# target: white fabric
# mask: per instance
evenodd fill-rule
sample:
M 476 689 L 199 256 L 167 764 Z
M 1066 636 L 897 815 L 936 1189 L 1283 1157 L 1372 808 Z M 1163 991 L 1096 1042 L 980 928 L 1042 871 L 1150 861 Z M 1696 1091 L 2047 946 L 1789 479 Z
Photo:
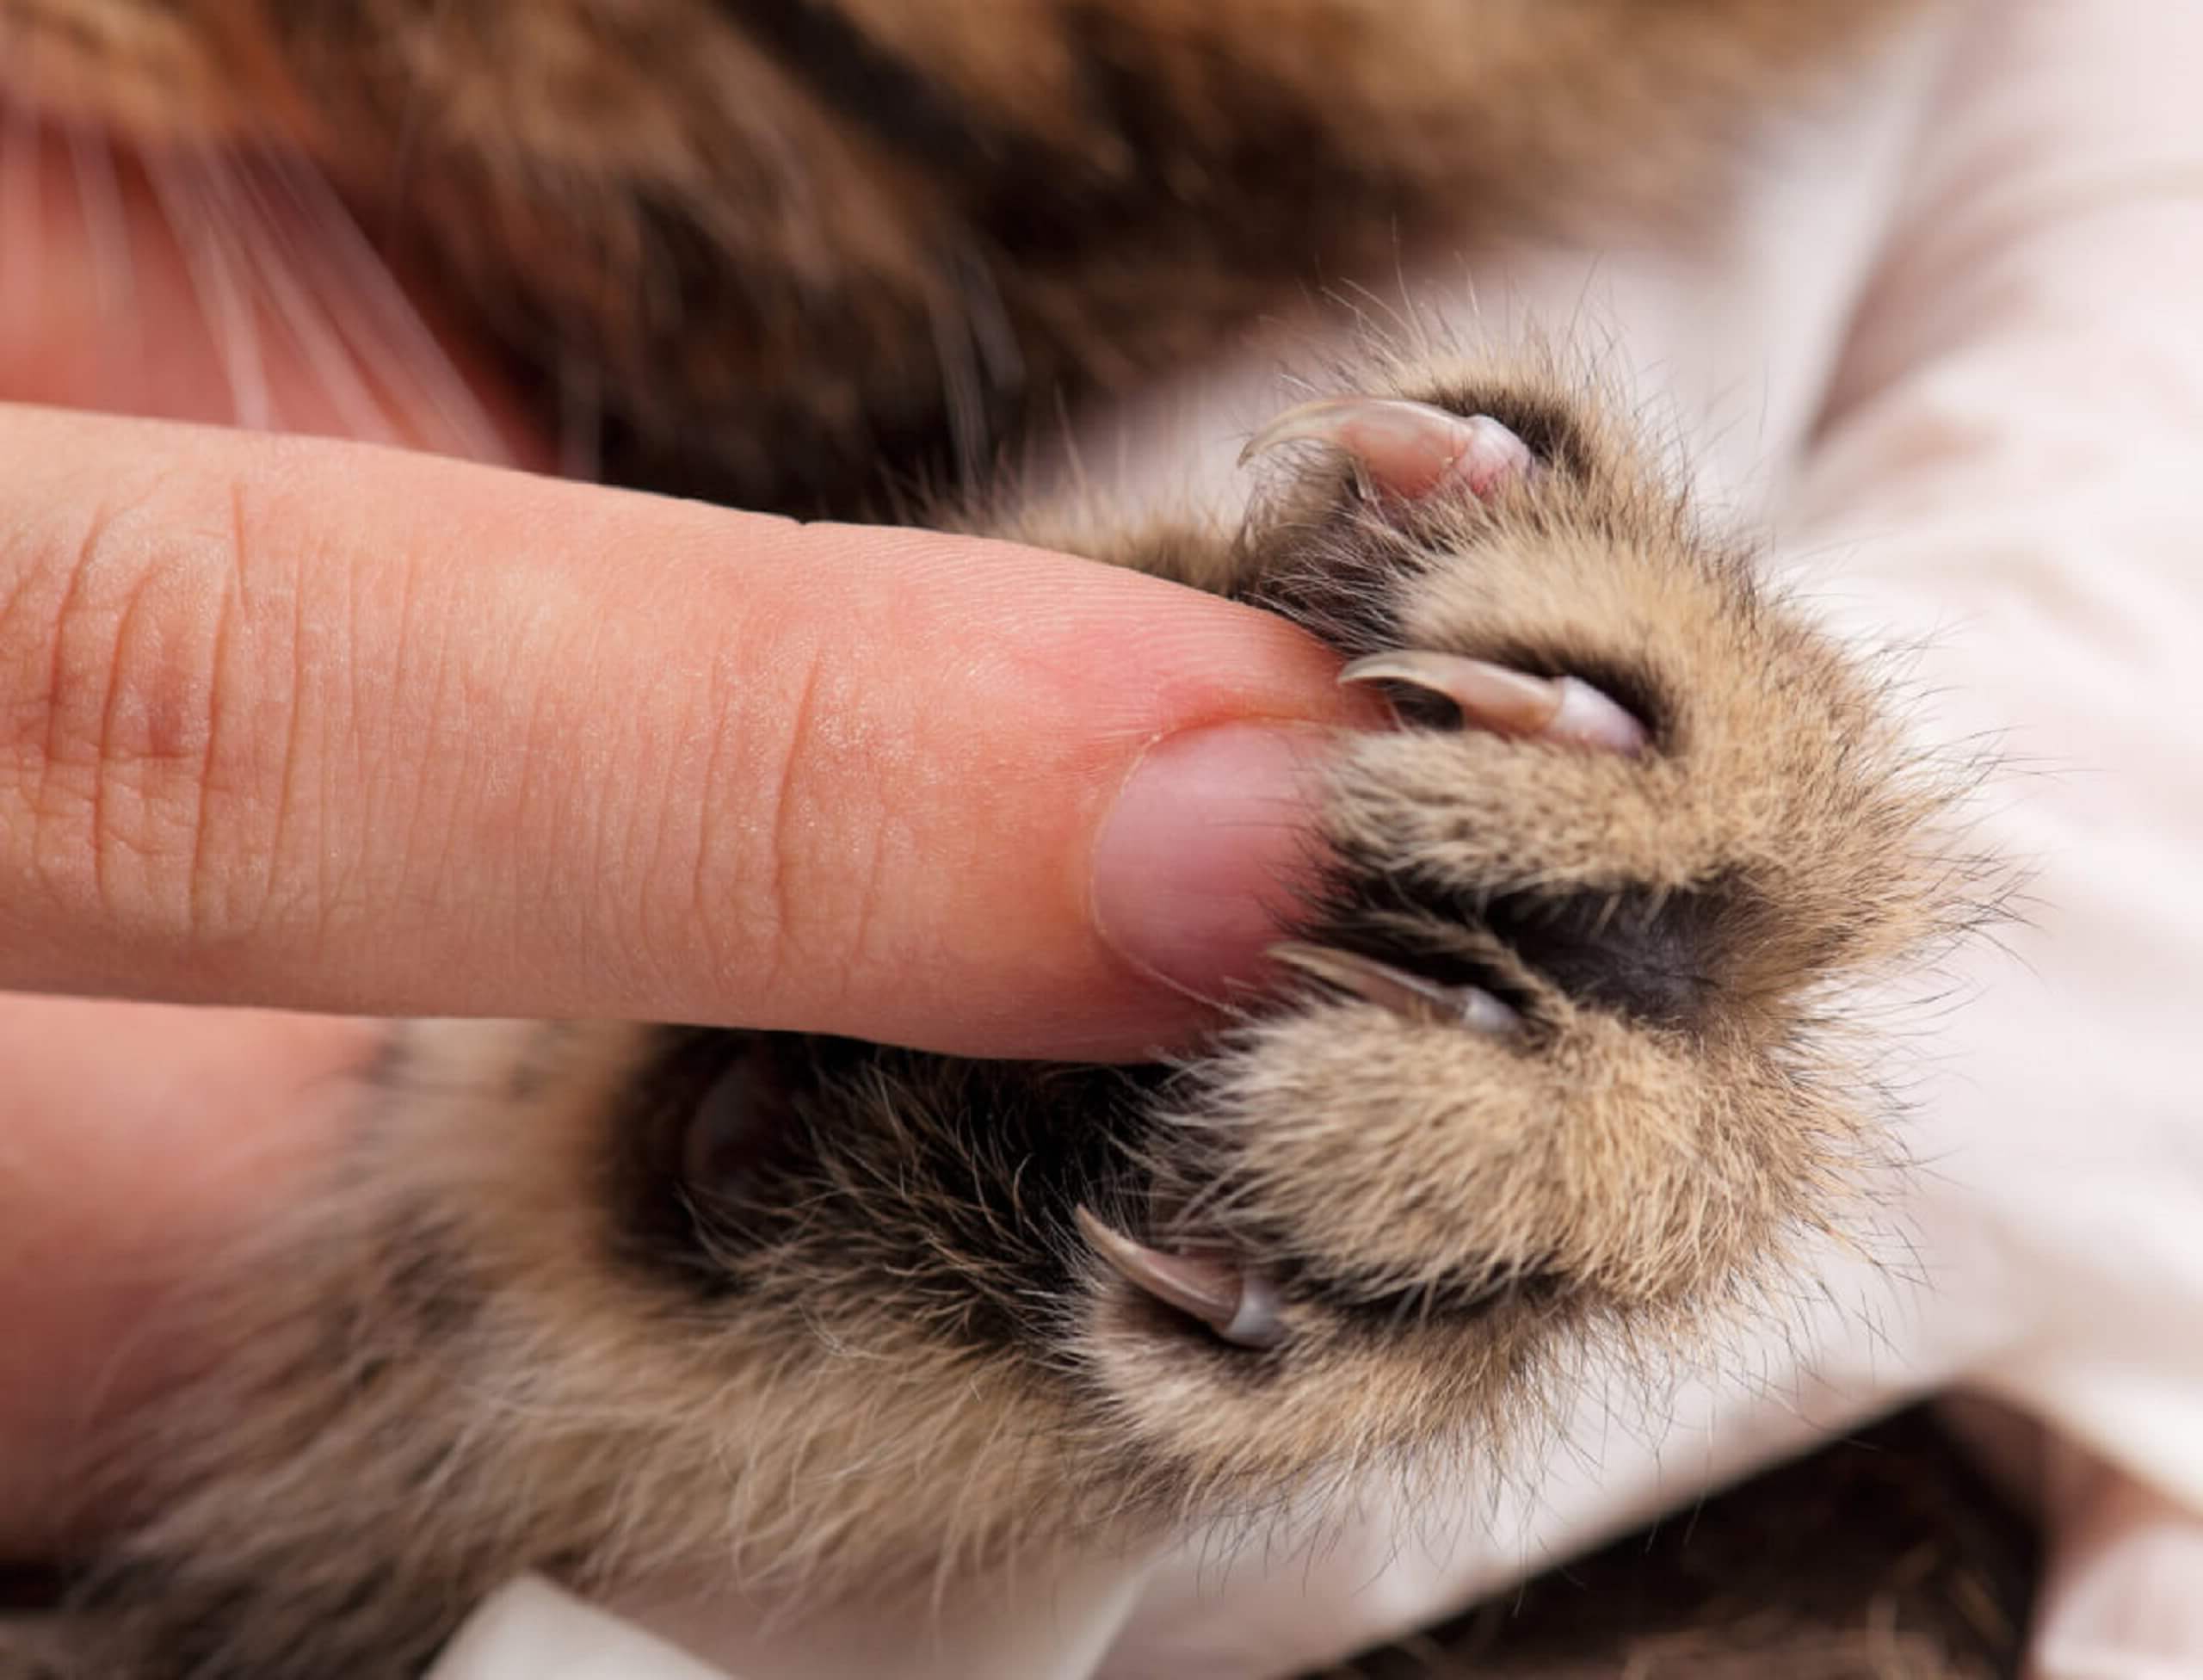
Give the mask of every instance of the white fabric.
M 509 1584 L 486 1600 L 448 1646 L 425 1680 L 731 1680 L 632 1623 L 584 1603 L 539 1578 L 527 1578 Z
M 1664 400 L 1714 500 L 1773 521 L 1799 585 L 1843 624 L 1928 643 L 1915 662 L 1933 737 L 1993 737 L 2014 766 L 1986 801 L 1980 837 L 2034 869 L 2027 922 L 1956 965 L 1949 1004 L 1920 1018 L 1910 1076 L 1916 1172 L 1878 1253 L 1829 1258 L 1823 1300 L 1726 1353 L 1721 1376 L 1653 1397 L 1595 1381 L 1558 1445 L 1457 1512 L 1373 1510 L 1320 1551 L 1225 1561 L 1198 1537 L 1162 1566 L 1095 1565 L 1089 1578 L 947 1605 L 935 1627 L 783 1628 L 761 1644 L 759 1608 L 729 1601 L 677 1619 L 682 1641 L 760 1680 L 893 1674 L 1254 1677 L 1287 1672 L 1423 1621 L 1763 1460 L 1916 1393 L 1967 1384 L 2042 1422 L 2039 1489 L 2058 1538 L 2035 1651 L 2037 1680 L 2141 1680 L 2203 1671 L 2203 1129 L 2189 1035 L 2203 984 L 2203 127 L 2191 89 L 2203 57 L 2203 6 L 2194 0 L 1978 0 L 1891 60 L 1863 102 L 1797 127 L 1771 155 L 1746 216 L 1719 238 L 1583 261 L 1544 253 L 1458 262 L 1415 288 L 1426 318 L 1600 340 L 1603 371 Z M 1280 400 L 1263 355 L 1239 370 L 1215 368 L 1079 440 L 1087 476 L 1122 493 L 1184 490 L 1223 503 L 1235 443 Z M 518 1656 L 439 1678 L 488 1680 L 551 1672 Z

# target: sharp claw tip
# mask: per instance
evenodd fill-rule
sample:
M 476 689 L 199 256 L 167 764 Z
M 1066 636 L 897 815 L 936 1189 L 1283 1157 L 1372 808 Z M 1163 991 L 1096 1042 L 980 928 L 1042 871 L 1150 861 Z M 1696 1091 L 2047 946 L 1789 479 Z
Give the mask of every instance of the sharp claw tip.
M 1642 723 L 1602 691 L 1573 676 L 1545 677 L 1476 658 L 1415 649 L 1399 649 L 1359 658 L 1342 668 L 1337 680 L 1343 685 L 1389 682 L 1437 697 L 1450 707 L 1447 725 L 1469 724 L 1498 733 L 1634 756 L 1643 752 L 1649 737 Z
M 1141 1244 L 1104 1222 L 1082 1204 L 1074 1208 L 1074 1220 L 1083 1237 L 1113 1269 L 1134 1287 L 1205 1325 L 1227 1343 L 1257 1350 L 1276 1346 L 1286 1335 L 1274 1286 L 1260 1272 L 1229 1259 L 1169 1254 Z
M 1275 417 L 1249 440 L 1237 458 L 1242 468 L 1267 451 L 1290 442 L 1317 442 L 1343 453 L 1355 463 L 1358 479 L 1404 500 L 1417 501 L 1450 482 L 1458 482 L 1480 498 L 1490 496 L 1505 482 L 1531 473 L 1536 462 L 1527 444 L 1503 423 L 1487 415 L 1464 415 L 1429 403 L 1394 397 L 1364 395 L 1321 398 L 1293 406 Z
M 1490 992 L 1473 985 L 1447 985 L 1355 954 L 1289 940 L 1270 947 L 1269 957 L 1312 978 L 1413 1022 L 1468 1029 L 1493 1038 L 1510 1036 L 1522 1024 L 1519 1013 Z

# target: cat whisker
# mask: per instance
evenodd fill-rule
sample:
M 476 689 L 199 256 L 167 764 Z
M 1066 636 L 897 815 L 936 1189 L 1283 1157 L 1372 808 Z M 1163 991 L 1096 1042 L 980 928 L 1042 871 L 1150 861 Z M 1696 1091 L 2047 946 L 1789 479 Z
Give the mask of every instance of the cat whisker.
M 24 101 L 0 99 L 0 310 L 10 319 L 36 319 L 42 280 L 43 212 L 39 163 L 41 134 L 39 122 Z M 6 51 L 7 32 L 0 28 L 0 51 Z
M 73 125 L 67 130 L 67 147 L 91 258 L 102 357 L 109 365 L 128 371 L 142 361 L 142 320 L 137 300 L 136 262 L 112 145 L 105 134 Z
M 364 358 L 345 336 L 341 321 L 310 275 L 311 259 L 272 198 L 265 169 L 250 159 L 237 169 L 235 204 L 244 244 L 260 287 L 336 409 L 347 434 L 372 440 L 394 440 L 399 429 L 370 385 Z
M 281 424 L 262 351 L 259 324 L 253 298 L 242 281 L 228 213 L 212 176 L 192 154 L 148 151 L 141 160 L 147 181 L 183 258 L 191 287 L 214 341 L 231 392 L 233 423 L 250 429 L 274 430 Z
M 363 366 L 376 370 L 396 411 L 426 446 L 491 462 L 508 461 L 510 453 L 484 407 L 336 190 L 310 161 L 289 152 L 270 152 L 262 159 L 265 178 L 301 228 L 299 248 L 313 268 L 305 282 L 317 295 L 342 306 L 333 312 L 337 326 L 355 343 Z

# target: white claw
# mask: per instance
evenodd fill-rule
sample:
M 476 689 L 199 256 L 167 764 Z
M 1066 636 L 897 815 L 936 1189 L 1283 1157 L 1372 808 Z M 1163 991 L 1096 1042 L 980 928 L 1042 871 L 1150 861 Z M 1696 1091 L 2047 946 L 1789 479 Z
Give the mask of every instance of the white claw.
M 1556 680 L 1563 694 L 1561 707 L 1546 731 L 1551 738 L 1567 740 L 1632 756 L 1642 750 L 1647 738 L 1643 726 L 1634 716 L 1599 689 L 1570 676 Z
M 1635 756 L 1647 741 L 1643 726 L 1630 713 L 1595 688 L 1571 676 L 1548 679 L 1477 659 L 1420 650 L 1398 650 L 1357 659 L 1340 672 L 1341 683 L 1388 682 L 1404 684 L 1438 695 L 1453 705 L 1464 723 L 1507 735 L 1567 743 Z
M 1274 1347 L 1284 1340 L 1285 1335 L 1275 1286 L 1266 1274 L 1250 1269 L 1243 1272 L 1241 1300 L 1231 1322 L 1219 1332 L 1228 1342 L 1239 1346 L 1259 1350 Z
M 1337 449 L 1354 462 L 1368 486 L 1405 500 L 1419 499 L 1454 483 L 1480 497 L 1489 497 L 1505 481 L 1527 474 L 1534 462 L 1527 445 L 1506 426 L 1488 416 L 1460 416 L 1431 405 L 1396 398 L 1341 396 L 1305 403 L 1278 416 L 1249 441 L 1239 459 L 1242 466 L 1264 453 L 1292 442 L 1314 442 Z
M 1132 1285 L 1213 1329 L 1225 1341 L 1251 1349 L 1268 1349 L 1282 1342 L 1285 1333 L 1274 1284 L 1260 1272 L 1224 1257 L 1169 1254 L 1142 1245 L 1105 1224 L 1082 1205 L 1073 1211 L 1080 1232 L 1104 1261 Z
M 1328 984 L 1415 1021 L 1429 1024 L 1460 1027 L 1495 1038 L 1510 1035 L 1521 1028 L 1521 1016 L 1489 992 L 1472 985 L 1447 985 L 1349 952 L 1288 941 L 1270 948 L 1269 956 Z

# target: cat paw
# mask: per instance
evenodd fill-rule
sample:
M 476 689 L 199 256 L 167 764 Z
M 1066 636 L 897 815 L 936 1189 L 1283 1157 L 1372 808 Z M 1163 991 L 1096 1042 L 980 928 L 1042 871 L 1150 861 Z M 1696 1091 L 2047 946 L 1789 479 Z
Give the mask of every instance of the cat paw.
M 1149 1171 L 1078 1220 L 1095 1261 L 1094 1361 L 1158 1434 L 1306 1455 L 1318 1443 L 1435 1438 L 1447 1418 L 1488 1421 L 1539 1353 L 1595 1319 L 1657 1343 L 1774 1275 L 1802 1232 L 1841 1223 L 1862 1168 L 1887 1150 L 1860 1047 L 1830 1023 L 1839 991 L 1912 956 L 1963 920 L 1962 878 L 1936 838 L 1947 789 L 1907 746 L 1873 676 L 1756 578 L 1749 553 L 1703 533 L 1659 467 L 1599 409 L 1538 380 L 1463 378 L 1410 392 L 1309 403 L 1256 435 L 1248 453 L 1287 465 L 1240 540 L 1234 593 L 1298 620 L 1345 658 L 1340 681 L 1384 694 L 1392 721 L 1340 744 L 1322 813 L 1324 864 L 1274 954 L 1293 981 L 1285 1004 L 1253 1016 L 1168 1092 L 1142 1156 Z M 1260 1399 L 1223 1424 L 1213 1393 L 1163 1381 L 1151 1343 L 1173 1318 L 1262 1378 Z

